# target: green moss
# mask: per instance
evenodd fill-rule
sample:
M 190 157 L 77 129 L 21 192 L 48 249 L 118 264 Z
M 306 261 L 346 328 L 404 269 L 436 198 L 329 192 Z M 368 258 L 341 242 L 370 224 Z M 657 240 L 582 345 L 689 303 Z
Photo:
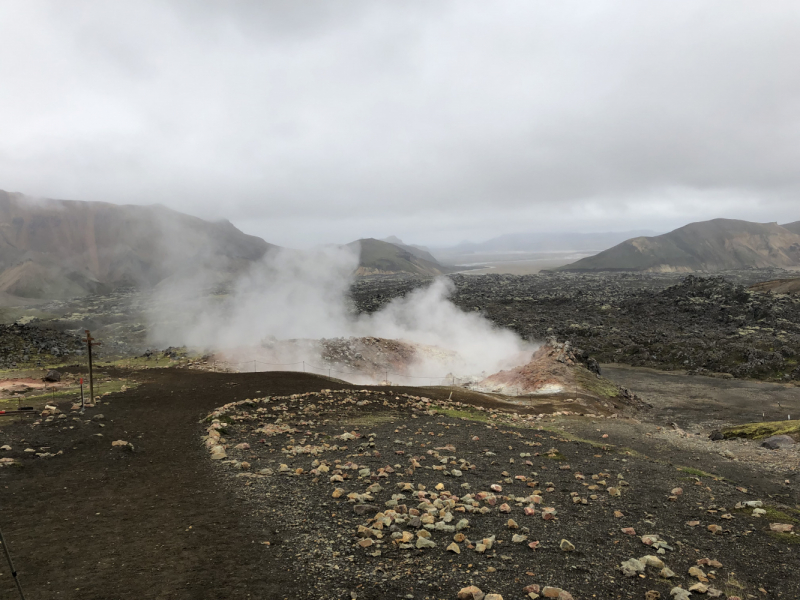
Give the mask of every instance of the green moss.
M 678 467 L 677 470 L 688 475 L 699 477 L 704 477 L 718 479 L 722 479 L 722 478 L 713 474 L 695 468 L 689 467 Z
M 431 409 L 442 415 L 457 418 L 462 418 L 475 421 L 484 422 L 488 422 L 489 420 L 488 416 L 484 413 L 479 411 L 450 409 L 441 407 L 436 405 L 431 405 Z
M 789 420 L 785 421 L 765 422 L 751 423 L 730 427 L 722 430 L 721 432 L 726 439 L 737 438 L 744 438 L 757 440 L 766 438 L 775 435 L 789 435 L 793 437 L 800 437 L 800 420 Z
M 602 377 L 598 377 L 593 373 L 583 368 L 576 368 L 574 371 L 575 378 L 580 388 L 595 394 L 601 397 L 609 399 L 616 397 L 619 393 L 619 388 L 610 381 Z
M 761 517 L 769 520 L 771 522 L 780 522 L 800 524 L 800 511 L 792 509 L 785 509 L 795 515 L 793 516 L 787 513 L 774 507 L 768 506 L 762 507 L 767 513 Z
M 800 544 L 800 535 L 790 533 L 769 531 L 768 535 L 774 539 L 788 544 L 795 545 Z

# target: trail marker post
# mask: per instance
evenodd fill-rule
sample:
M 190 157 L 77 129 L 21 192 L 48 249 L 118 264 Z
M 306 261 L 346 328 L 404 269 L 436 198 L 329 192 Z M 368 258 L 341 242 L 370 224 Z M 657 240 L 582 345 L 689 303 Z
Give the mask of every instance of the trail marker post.
M 92 347 L 102 345 L 102 342 L 96 342 L 90 333 L 90 330 L 85 330 L 86 336 L 87 337 L 81 340 L 87 344 L 88 354 L 89 381 L 90 397 L 90 401 L 93 405 L 95 401 L 94 397 L 93 374 Z

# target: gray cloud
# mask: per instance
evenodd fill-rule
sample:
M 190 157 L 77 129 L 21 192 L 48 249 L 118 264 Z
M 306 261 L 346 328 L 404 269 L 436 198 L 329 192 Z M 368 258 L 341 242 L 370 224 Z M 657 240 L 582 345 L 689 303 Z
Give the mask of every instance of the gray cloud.
M 0 56 L 0 187 L 45 196 L 134 203 L 159 202 L 202 217 L 227 217 L 247 231 L 285 246 L 394 234 L 413 242 L 444 243 L 520 230 L 666 229 L 689 221 L 722 216 L 765 221 L 798 220 L 800 97 L 800 10 L 795 2 L 592 2 L 293 2 L 38 2 L 34 0 L 0 5 L 0 31 L 6 48 Z

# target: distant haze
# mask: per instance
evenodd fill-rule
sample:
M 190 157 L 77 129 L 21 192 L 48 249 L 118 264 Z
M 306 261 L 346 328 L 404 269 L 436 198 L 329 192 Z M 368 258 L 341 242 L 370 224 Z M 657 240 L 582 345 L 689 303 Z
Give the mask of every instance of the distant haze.
M 718 217 L 782 223 L 800 220 L 800 110 L 800 5 L 793 1 L 689 0 L 558 2 L 451 0 L 375 1 L 271 0 L 107 2 L 22 0 L 0 3 L 0 31 L 5 49 L 0 55 L 0 189 L 53 198 L 164 205 L 205 219 L 226 218 L 245 232 L 289 248 L 397 235 L 408 244 L 445 247 L 467 240 L 479 242 L 510 232 L 603 232 L 641 229 L 667 231 L 687 223 Z

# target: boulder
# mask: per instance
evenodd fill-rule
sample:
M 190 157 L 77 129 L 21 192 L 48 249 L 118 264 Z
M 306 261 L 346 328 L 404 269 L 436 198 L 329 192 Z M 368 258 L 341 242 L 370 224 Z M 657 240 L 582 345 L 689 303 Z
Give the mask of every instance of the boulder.
M 773 450 L 792 447 L 796 443 L 793 438 L 787 435 L 776 435 L 765 439 L 760 446 Z
M 48 371 L 43 379 L 47 382 L 60 382 L 61 378 L 61 373 L 52 369 Z

